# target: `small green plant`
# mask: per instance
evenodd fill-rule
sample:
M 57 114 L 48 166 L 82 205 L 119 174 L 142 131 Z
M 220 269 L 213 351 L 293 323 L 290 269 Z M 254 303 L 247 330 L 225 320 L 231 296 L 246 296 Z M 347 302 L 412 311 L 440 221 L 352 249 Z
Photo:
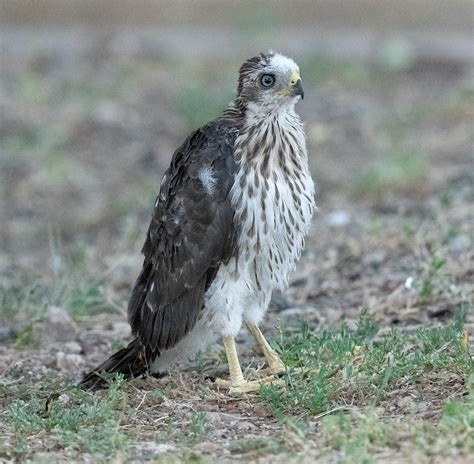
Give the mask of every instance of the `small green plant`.
M 16 91 L 18 98 L 26 104 L 31 105 L 39 105 L 45 102 L 49 97 L 48 93 L 49 91 L 46 78 L 39 73 L 30 71 L 23 73 L 16 83 Z
M 57 306 L 66 310 L 76 319 L 93 314 L 113 311 L 112 305 L 105 299 L 103 292 L 104 279 L 100 277 L 96 278 L 86 277 L 85 265 L 82 261 L 74 262 L 70 259 L 54 251 L 51 258 L 51 270 L 50 275 L 36 280 L 30 275 L 11 275 L 8 280 L 0 283 L 0 322 L 9 323 L 16 322 L 23 323 L 23 328 L 18 332 L 14 343 L 17 348 L 24 348 L 35 341 L 35 324 L 39 324 L 45 320 L 48 307 Z M 24 321 L 29 321 L 25 326 Z
M 373 413 L 367 413 L 353 416 L 343 413 L 339 413 L 332 416 L 323 417 L 321 425 L 322 429 L 322 433 L 329 446 L 341 450 L 342 458 L 340 462 L 345 463 L 363 463 L 370 462 L 371 448 L 382 448 L 386 446 L 390 438 L 392 431 L 391 425 L 382 423 Z
M 183 451 L 204 440 L 208 434 L 212 429 L 212 427 L 208 420 L 206 412 L 193 410 L 190 416 L 189 423 L 183 428 L 178 428 L 176 425 L 174 420 L 169 420 L 165 425 L 162 431 L 158 433 L 155 439 L 158 442 L 167 443 L 171 441 L 175 442 Z M 160 392 L 153 392 L 154 397 L 161 397 L 156 394 Z
M 456 399 L 447 401 L 443 408 L 441 418 L 438 423 L 420 422 L 415 415 L 407 415 L 403 421 L 384 421 L 370 408 L 360 411 L 353 409 L 347 413 L 341 412 L 321 418 L 321 445 L 341 451 L 341 463 L 364 463 L 371 462 L 380 452 L 391 447 L 404 448 L 405 437 L 413 437 L 406 442 L 407 447 L 406 454 L 411 457 L 420 454 L 428 458 L 438 456 L 447 449 L 454 448 L 459 453 L 471 454 L 474 450 L 474 403 L 471 385 L 469 397 L 465 400 Z
M 361 174 L 355 184 L 355 192 L 361 194 L 376 195 L 380 195 L 387 191 L 400 190 L 415 185 L 426 173 L 428 169 L 428 159 L 421 151 L 414 149 L 394 147 L 386 152 L 382 153 L 376 160 L 371 167 L 365 169 L 363 174 Z
M 188 84 L 184 84 L 184 89 L 178 97 L 176 104 L 179 110 L 179 114 L 184 118 L 186 125 L 189 129 L 194 130 L 211 120 L 221 115 L 224 110 L 231 99 L 231 95 L 216 96 L 215 91 L 205 90 L 208 88 L 204 85 L 199 85 L 198 83 Z
M 347 401 L 357 401 L 360 406 L 375 406 L 388 394 L 403 385 L 410 385 L 422 391 L 423 374 L 431 369 L 439 372 L 438 380 L 442 388 L 444 375 L 452 372 L 467 379 L 471 366 L 470 359 L 461 342 L 464 312 L 460 311 L 451 324 L 444 327 L 420 329 L 414 334 L 407 334 L 393 328 L 384 338 L 373 340 L 377 332 L 377 325 L 366 309 L 361 314 L 357 328 L 352 330 L 343 325 L 339 330 L 324 330 L 317 337 L 305 323 L 298 334 L 291 338 L 281 338 L 277 348 L 288 368 L 284 388 L 275 384 L 261 386 L 261 397 L 278 419 L 290 414 L 314 415 L 345 405 Z
M 125 449 L 128 442 L 129 436 L 122 431 L 120 424 L 129 414 L 127 395 L 124 388 L 125 384 L 123 377 L 117 375 L 109 384 L 108 388 L 103 395 L 93 395 L 80 390 L 69 390 L 61 389 L 64 393 L 58 399 L 49 401 L 48 396 L 59 387 L 55 378 L 45 378 L 39 392 L 30 392 L 30 397 L 15 401 L 8 409 L 8 422 L 14 434 L 13 441 L 13 448 L 9 451 L 12 455 L 25 454 L 29 453 L 29 443 L 21 440 L 27 434 L 34 434 L 45 433 L 51 436 L 57 445 L 63 447 L 72 447 L 78 450 L 94 453 L 108 454 Z
M 124 348 L 125 346 L 122 340 L 118 339 L 113 339 L 111 345 L 112 351 L 118 351 Z
M 278 440 L 248 437 L 244 439 L 233 440 L 230 445 L 229 449 L 232 454 L 243 454 L 251 452 L 256 452 L 262 454 L 275 453 L 283 449 L 283 443 Z
M 436 256 L 432 256 L 431 265 L 425 275 L 421 283 L 420 294 L 423 300 L 427 300 L 432 297 L 435 286 L 435 280 L 438 276 L 440 270 L 446 265 L 446 260 Z
M 192 442 L 198 442 L 202 440 L 207 434 L 210 431 L 211 427 L 208 421 L 206 413 L 198 411 L 193 411 L 191 415 L 191 419 L 189 427 L 189 437 Z
M 28 347 L 34 343 L 34 337 L 33 324 L 27 324 L 24 328 L 17 332 L 15 340 L 13 344 L 12 344 L 14 348 L 19 349 L 24 349 Z
M 369 81 L 372 69 L 368 65 L 361 62 L 346 60 L 335 60 L 319 54 L 316 54 L 305 60 L 302 64 L 301 70 L 303 82 L 316 84 L 320 86 L 326 82 L 336 82 L 342 85 L 355 86 L 362 86 Z

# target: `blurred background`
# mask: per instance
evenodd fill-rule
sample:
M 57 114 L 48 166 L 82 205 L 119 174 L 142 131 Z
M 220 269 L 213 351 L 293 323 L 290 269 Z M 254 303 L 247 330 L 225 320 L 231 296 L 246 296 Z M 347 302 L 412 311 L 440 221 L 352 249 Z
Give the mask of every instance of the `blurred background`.
M 374 298 L 385 299 L 414 277 L 447 275 L 450 284 L 469 292 L 472 212 L 473 74 L 473 2 L 460 0 L 256 1 L 17 0 L 0 2 L 1 69 L 0 74 L 0 277 L 2 285 L 2 319 L 10 321 L 55 303 L 79 318 L 92 312 L 117 311 L 123 315 L 129 290 L 141 264 L 140 250 L 162 174 L 176 148 L 192 130 L 218 116 L 233 97 L 239 64 L 252 55 L 271 49 L 287 54 L 300 63 L 306 98 L 297 107 L 306 124 L 313 175 L 317 183 L 320 212 L 302 262 L 286 295 L 274 297 L 274 308 L 320 321 L 356 314 L 362 305 L 374 306 Z M 461 301 L 439 297 L 428 311 L 443 316 Z M 400 322 L 400 305 L 382 305 L 393 323 Z

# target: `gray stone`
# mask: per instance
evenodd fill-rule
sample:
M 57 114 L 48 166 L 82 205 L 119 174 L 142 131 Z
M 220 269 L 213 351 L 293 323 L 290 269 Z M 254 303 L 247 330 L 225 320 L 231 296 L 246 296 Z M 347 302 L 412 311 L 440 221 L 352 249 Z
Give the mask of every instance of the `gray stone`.
M 56 355 L 56 365 L 58 369 L 66 371 L 72 371 L 77 370 L 82 368 L 85 362 L 83 357 L 77 354 L 67 354 L 60 350 Z
M 351 217 L 350 213 L 344 210 L 336 210 L 326 215 L 325 219 L 328 224 L 333 227 L 344 227 L 351 223 Z
M 69 342 L 74 340 L 78 333 L 78 328 L 76 324 L 64 309 L 54 306 L 49 306 L 47 313 L 47 319 L 43 325 L 43 335 L 42 337 L 44 342 Z

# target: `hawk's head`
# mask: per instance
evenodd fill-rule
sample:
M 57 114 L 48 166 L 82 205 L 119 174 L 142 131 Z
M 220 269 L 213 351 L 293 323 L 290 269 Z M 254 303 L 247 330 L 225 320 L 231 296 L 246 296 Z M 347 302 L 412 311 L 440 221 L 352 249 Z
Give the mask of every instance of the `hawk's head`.
M 277 53 L 270 53 L 250 58 L 239 69 L 238 97 L 249 103 L 251 102 L 259 106 L 266 107 L 272 107 L 296 103 L 300 96 L 304 98 L 304 93 L 300 76 L 299 68 L 293 60 L 287 57 Z

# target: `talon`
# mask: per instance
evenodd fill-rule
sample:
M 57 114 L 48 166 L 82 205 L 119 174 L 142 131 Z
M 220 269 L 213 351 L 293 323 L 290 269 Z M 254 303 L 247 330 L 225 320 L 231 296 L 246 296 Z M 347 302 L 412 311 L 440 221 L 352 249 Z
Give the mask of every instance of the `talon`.
M 214 383 L 217 390 L 223 389 L 227 389 L 230 395 L 236 395 L 240 396 L 247 393 L 259 391 L 261 385 L 270 383 L 282 385 L 285 382 L 279 378 L 286 373 L 286 369 L 283 363 L 275 352 L 268 344 L 259 330 L 256 326 L 250 326 L 250 328 L 263 347 L 265 356 L 270 367 L 265 371 L 270 374 L 263 378 L 252 381 L 245 380 L 240 365 L 237 354 L 234 337 L 228 336 L 223 337 L 224 346 L 229 366 L 230 380 L 216 379 Z
M 223 389 L 227 389 L 231 388 L 231 382 L 228 380 L 223 379 L 219 378 L 216 378 L 213 383 L 217 390 Z
M 232 385 L 230 381 L 222 379 L 216 379 L 215 385 L 218 391 L 222 388 L 228 390 L 229 395 L 234 396 L 240 396 L 247 393 L 256 392 L 260 391 L 260 385 L 270 384 L 283 385 L 284 381 L 280 379 L 273 376 L 269 376 L 264 378 L 253 381 L 244 381 L 236 385 Z
M 279 377 L 283 376 L 286 372 L 286 366 L 281 361 L 279 362 L 273 363 L 269 366 L 267 371 L 271 374 Z

